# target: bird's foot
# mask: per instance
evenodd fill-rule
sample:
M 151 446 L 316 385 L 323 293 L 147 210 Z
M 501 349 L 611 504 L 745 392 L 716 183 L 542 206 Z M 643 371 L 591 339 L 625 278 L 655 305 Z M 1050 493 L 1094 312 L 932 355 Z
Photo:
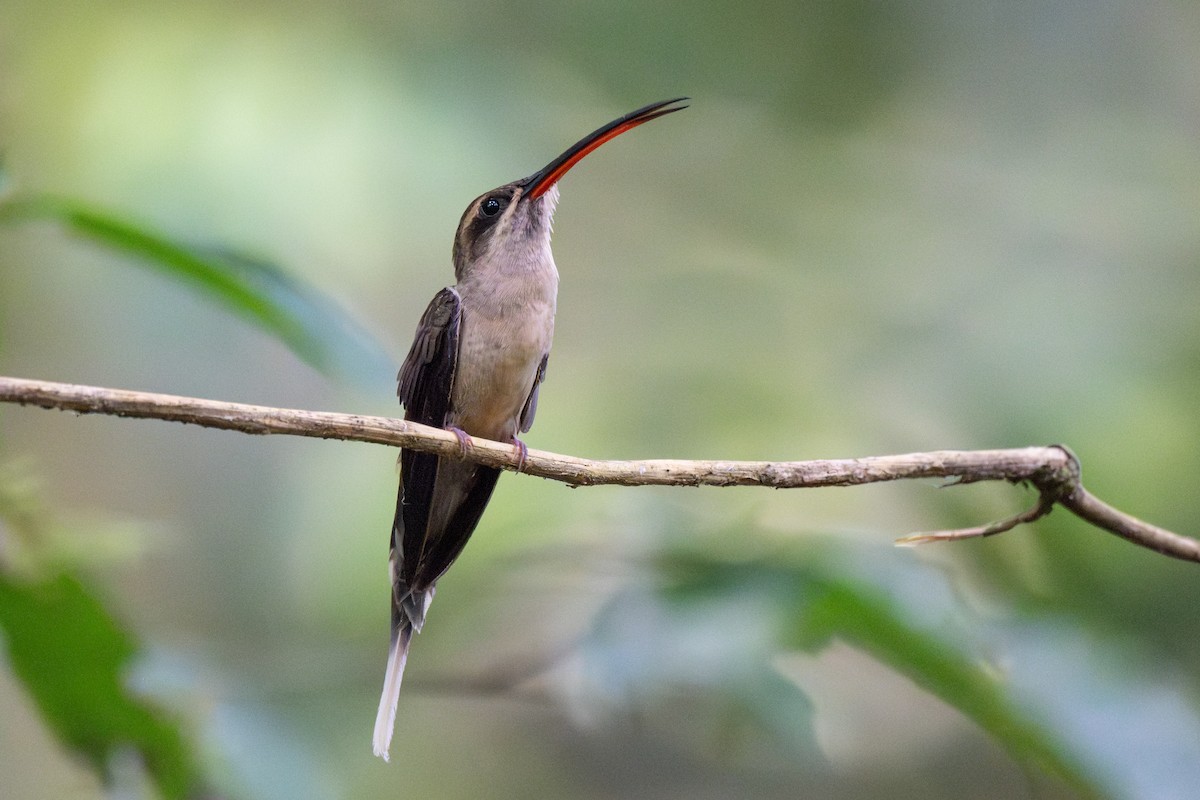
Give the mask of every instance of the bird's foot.
M 445 430 L 452 433 L 457 438 L 460 454 L 464 459 L 473 446 L 472 440 L 469 434 L 459 428 L 451 426 Z
M 528 455 L 528 449 L 526 443 L 513 436 L 512 440 L 517 456 L 516 472 L 523 472 L 524 470 Z

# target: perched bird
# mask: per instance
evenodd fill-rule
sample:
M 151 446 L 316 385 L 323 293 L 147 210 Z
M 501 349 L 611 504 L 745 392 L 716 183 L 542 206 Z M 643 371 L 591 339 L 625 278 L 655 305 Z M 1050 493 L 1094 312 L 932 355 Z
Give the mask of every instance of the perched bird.
M 533 175 L 482 194 L 468 206 L 459 223 L 452 254 L 456 284 L 439 291 L 422 316 L 413 343 L 399 373 L 398 396 L 406 411 L 405 419 L 454 431 L 465 456 L 473 436 L 514 443 L 523 466 L 527 448 L 517 437 L 532 425 L 553 336 L 558 277 L 550 246 L 552 218 L 559 196 L 556 184 L 579 160 L 608 140 L 653 119 L 682 109 L 679 98 L 645 106 L 592 132 Z M 389 564 L 392 587 L 391 646 L 374 733 L 374 754 L 388 760 L 401 681 L 412 636 L 421 630 L 437 582 L 461 552 L 488 503 L 500 471 L 461 459 L 443 458 L 406 449 L 401 451 L 401 484 L 391 536 Z

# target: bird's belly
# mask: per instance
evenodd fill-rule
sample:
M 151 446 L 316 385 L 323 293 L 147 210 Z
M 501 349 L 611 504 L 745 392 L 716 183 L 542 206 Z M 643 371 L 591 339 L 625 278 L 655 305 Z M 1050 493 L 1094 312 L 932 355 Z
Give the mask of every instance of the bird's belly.
M 532 389 L 540 361 L 549 348 L 553 319 L 551 315 L 548 320 L 525 321 L 523 325 L 483 324 L 470 325 L 463 331 L 448 423 L 472 435 L 505 441 L 515 436 L 518 430 L 522 411 Z

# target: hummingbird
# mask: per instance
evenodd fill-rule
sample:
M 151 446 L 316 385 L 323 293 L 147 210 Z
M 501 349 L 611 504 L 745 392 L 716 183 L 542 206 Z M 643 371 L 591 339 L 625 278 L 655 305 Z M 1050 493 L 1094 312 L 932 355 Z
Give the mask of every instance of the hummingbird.
M 528 451 L 517 435 L 529 431 L 536 413 L 539 387 L 544 379 L 552 341 L 559 278 L 550 247 L 552 219 L 559 197 L 557 182 L 585 156 L 612 138 L 654 119 L 684 109 L 684 97 L 644 106 L 593 131 L 532 175 L 484 193 L 471 202 L 459 221 L 452 252 L 456 284 L 437 293 L 420 319 L 413 343 L 398 374 L 398 395 L 407 419 L 454 432 L 463 456 L 470 450 L 472 436 L 513 443 L 521 471 Z M 392 589 L 390 651 L 373 737 L 374 754 L 388 761 L 401 682 L 412 637 L 421 630 L 438 581 L 462 551 L 491 497 L 501 470 L 403 448 L 400 457 L 401 480 L 390 542 L 389 570 Z

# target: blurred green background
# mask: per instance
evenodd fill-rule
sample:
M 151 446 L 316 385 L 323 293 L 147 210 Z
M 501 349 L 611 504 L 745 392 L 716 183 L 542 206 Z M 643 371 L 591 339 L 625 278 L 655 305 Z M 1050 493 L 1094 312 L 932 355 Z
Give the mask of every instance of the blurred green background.
M 532 172 L 589 130 L 642 104 L 686 93 L 693 107 L 604 146 L 564 179 L 554 238 L 561 283 L 556 343 L 530 446 L 583 456 L 795 459 L 1068 442 L 1081 457 L 1089 489 L 1121 508 L 1176 531 L 1196 532 L 1200 459 L 1200 8 L 1191 3 L 867 2 L 724 3 L 148 2 L 7 2 L 0 9 L 0 148 L 10 191 L 71 197 L 200 248 L 232 248 L 273 263 L 332 299 L 387 351 L 350 348 L 335 373 L 317 372 L 275 339 L 186 286 L 41 220 L 0 226 L 0 374 L 325 410 L 395 415 L 393 374 L 428 298 L 453 279 L 448 253 L 461 209 L 480 192 Z M 43 560 L 76 574 L 142 646 L 128 681 L 174 715 L 215 793 L 239 798 L 462 797 L 1192 797 L 1200 780 L 1200 572 L 1087 527 L 1063 514 L 990 540 L 897 551 L 894 536 L 997 519 L 1033 499 L 1020 488 L 915 483 L 820 491 L 581 488 L 507 475 L 469 548 L 444 581 L 409 663 L 390 766 L 371 757 L 369 742 L 387 646 L 386 546 L 395 493 L 394 451 L 358 444 L 244 435 L 0 407 L 1 557 L 24 519 Z M 0 667 L 0 769 L 6 798 L 103 797 L 100 779 L 50 733 L 22 679 Z M 107 765 L 117 793 L 144 790 L 138 757 L 117 752 Z

